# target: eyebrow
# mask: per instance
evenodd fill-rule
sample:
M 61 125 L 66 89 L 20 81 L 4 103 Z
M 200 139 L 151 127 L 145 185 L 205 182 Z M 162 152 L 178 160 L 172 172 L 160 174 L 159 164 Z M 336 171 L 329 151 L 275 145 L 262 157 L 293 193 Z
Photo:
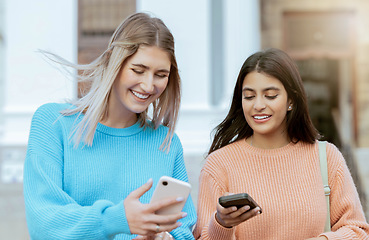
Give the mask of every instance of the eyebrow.
M 279 91 L 280 91 L 280 89 L 276 87 L 268 87 L 264 89 L 263 88 L 263 92 L 272 90 Z M 247 87 L 246 87 L 242 89 L 242 92 L 247 91 L 256 91 L 254 89 Z
M 136 64 L 132 63 L 133 66 L 138 67 L 145 69 L 149 69 L 151 68 L 143 64 Z M 170 73 L 170 71 L 166 69 L 161 69 L 157 71 L 160 72 Z

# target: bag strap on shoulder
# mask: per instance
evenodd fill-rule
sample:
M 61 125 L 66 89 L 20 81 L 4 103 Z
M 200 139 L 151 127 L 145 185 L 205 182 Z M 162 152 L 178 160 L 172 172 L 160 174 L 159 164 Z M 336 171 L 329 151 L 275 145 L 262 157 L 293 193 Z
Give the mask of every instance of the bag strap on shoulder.
M 324 141 L 319 141 L 319 153 L 320 165 L 321 173 L 323 181 L 325 196 L 326 196 L 327 210 L 328 211 L 327 214 L 325 228 L 325 232 L 327 232 L 331 231 L 330 218 L 330 210 L 329 197 L 331 190 L 328 183 L 328 172 L 327 163 L 326 146 L 326 142 Z

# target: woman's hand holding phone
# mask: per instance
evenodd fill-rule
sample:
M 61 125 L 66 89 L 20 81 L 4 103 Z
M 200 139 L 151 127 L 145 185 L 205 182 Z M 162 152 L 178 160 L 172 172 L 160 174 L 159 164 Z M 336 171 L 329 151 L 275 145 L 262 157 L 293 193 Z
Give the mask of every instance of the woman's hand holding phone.
M 176 221 L 186 216 L 186 213 L 181 212 L 173 214 L 167 215 L 160 215 L 156 214 L 157 211 L 168 206 L 176 204 L 180 202 L 184 201 L 184 199 L 175 197 L 167 198 L 161 201 L 147 204 L 144 204 L 139 201 L 139 198 L 151 188 L 153 183 L 151 178 L 148 182 L 137 189 L 131 192 L 124 201 L 124 205 L 126 213 L 126 217 L 128 222 L 129 228 L 131 233 L 149 237 L 150 238 L 155 239 L 155 235 L 161 232 L 169 232 L 181 225 L 181 223 Z
M 224 206 L 224 207 L 221 205 L 222 201 L 218 201 L 217 206 L 217 211 L 215 217 L 218 223 L 224 227 L 230 228 L 236 226 L 245 221 L 260 214 L 261 212 L 261 208 L 257 205 L 252 209 L 251 209 L 250 205 L 238 206 L 234 205 L 228 206 Z M 234 194 L 226 193 L 225 197 L 226 196 L 229 196 Z M 239 201 L 238 199 L 237 202 Z

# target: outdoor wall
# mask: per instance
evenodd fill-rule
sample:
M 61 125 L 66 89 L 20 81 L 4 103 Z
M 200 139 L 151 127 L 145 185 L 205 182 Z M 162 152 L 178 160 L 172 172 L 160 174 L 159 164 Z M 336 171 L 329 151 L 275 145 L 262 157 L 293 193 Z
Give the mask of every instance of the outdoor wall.
M 353 39 L 353 46 L 348 55 L 332 57 L 330 54 L 325 55 L 317 50 L 315 59 L 327 58 L 333 59 L 339 63 L 339 74 L 341 79 L 337 79 L 339 108 L 339 113 L 334 115 L 336 123 L 339 127 L 339 133 L 344 146 L 341 150 L 346 156 L 346 160 L 351 168 L 354 179 L 358 180 L 357 185 L 363 205 L 366 205 L 366 216 L 369 217 L 369 169 L 368 165 L 369 147 L 369 67 L 369 34 L 368 30 L 369 20 L 369 2 L 365 0 L 354 0 L 350 1 L 342 0 L 328 0 L 324 1 L 314 0 L 302 0 L 298 1 L 290 0 L 261 0 L 261 17 L 262 29 L 261 33 L 262 39 L 261 43 L 262 48 L 271 47 L 276 47 L 281 48 L 285 47 L 283 14 L 286 12 L 292 12 L 296 14 L 310 12 L 320 13 L 339 12 L 345 12 L 354 17 L 353 22 L 353 32 L 347 39 Z M 337 49 L 337 53 L 342 49 Z
M 57 2 L 39 0 L 31 1 L 11 1 L 9 0 L 5 2 L 5 26 L 4 41 L 6 46 L 5 57 L 5 77 L 4 87 L 2 93 L 4 97 L 3 102 L 3 115 L 5 123 L 5 130 L 3 138 L 0 140 L 1 144 L 26 144 L 28 133 L 30 118 L 37 107 L 44 103 L 51 101 L 60 101 L 74 97 L 75 85 L 73 80 L 66 80 L 64 76 L 55 68 L 51 67 L 50 63 L 46 62 L 42 55 L 36 51 L 40 49 L 50 51 L 59 55 L 70 61 L 75 62 L 76 58 L 77 41 L 76 36 L 76 14 L 74 13 L 76 6 L 76 2 L 72 0 Z
M 26 225 L 22 183 L 23 177 L 23 166 L 31 119 L 36 108 L 44 103 L 53 101 L 58 102 L 75 96 L 75 82 L 65 79 L 62 73 L 44 60 L 38 49 L 46 50 L 58 54 L 70 61 L 76 62 L 77 52 L 77 41 L 76 37 L 77 19 L 76 11 L 77 1 L 73 0 L 55 1 L 34 0 L 30 1 L 24 0 L 2 0 L 0 4 L 0 32 L 1 36 L 0 43 L 0 239 L 7 239 L 22 240 L 29 239 Z
M 266 28 L 262 33 L 262 48 L 271 46 L 283 48 L 283 21 L 282 16 L 284 11 L 300 11 L 304 12 L 309 11 L 352 11 L 355 16 L 355 26 L 356 32 L 354 37 L 355 41 L 354 61 L 353 63 L 354 71 L 352 76 L 357 80 L 353 87 L 356 94 L 351 96 L 356 104 L 356 120 L 357 147 L 364 148 L 369 148 L 369 121 L 367 120 L 369 116 L 369 67 L 368 69 L 369 61 L 369 34 L 367 26 L 369 25 L 369 2 L 365 0 L 351 0 L 353 1 L 339 0 L 316 1 L 304 0 L 299 1 L 289 0 L 282 0 L 278 1 L 262 0 L 263 13 L 264 13 L 262 22 Z
M 4 75 L 5 69 L 5 54 L 4 35 L 4 29 L 5 25 L 4 23 L 5 15 L 4 17 L 5 6 L 3 2 L 0 2 L 0 139 L 2 135 L 4 130 L 3 129 L 3 112 L 2 114 L 3 108 L 4 98 L 4 94 L 2 94 L 2 89 L 4 89 L 4 79 L 5 73 Z

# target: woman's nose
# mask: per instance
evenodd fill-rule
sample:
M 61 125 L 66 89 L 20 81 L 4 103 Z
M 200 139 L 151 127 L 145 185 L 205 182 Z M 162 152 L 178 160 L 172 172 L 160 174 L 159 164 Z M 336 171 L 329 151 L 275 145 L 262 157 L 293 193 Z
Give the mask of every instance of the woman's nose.
M 147 75 L 149 76 L 147 76 L 142 80 L 141 85 L 142 91 L 143 89 L 146 93 L 150 93 L 154 91 L 154 80 L 153 76 Z
M 262 98 L 258 97 L 255 99 L 254 108 L 255 110 L 260 111 L 264 109 L 265 109 L 266 105 L 265 107 L 265 103 Z

